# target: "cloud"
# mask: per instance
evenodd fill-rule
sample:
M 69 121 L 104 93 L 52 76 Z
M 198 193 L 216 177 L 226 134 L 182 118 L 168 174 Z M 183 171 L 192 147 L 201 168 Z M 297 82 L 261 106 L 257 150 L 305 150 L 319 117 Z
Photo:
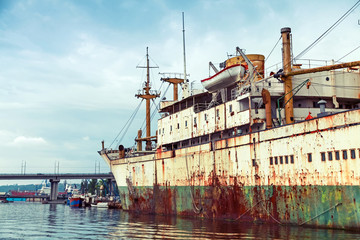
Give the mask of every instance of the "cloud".
M 218 63 L 224 61 L 228 54 L 234 54 L 236 46 L 246 49 L 248 53 L 268 55 L 280 36 L 280 27 L 292 27 L 294 56 L 302 51 L 354 4 L 349 0 L 339 3 L 335 1 L 267 1 L 263 0 L 249 1 L 116 1 L 63 1 L 55 0 L 44 3 L 36 1 L 9 1 L 0 12 L 0 65 L 4 66 L 0 74 L 0 153 L 0 163 L 7 163 L 1 169 L 10 165 L 19 167 L 22 160 L 27 159 L 28 165 L 42 168 L 47 164 L 52 171 L 54 161 L 61 161 L 60 165 L 75 169 L 79 166 L 93 168 L 93 161 L 101 160 L 96 151 L 101 147 L 101 139 L 109 145 L 141 100 L 133 97 L 145 79 L 147 73 L 135 67 L 143 57 L 148 45 L 150 57 L 161 68 L 152 70 L 150 75 L 154 90 L 161 84 L 158 72 L 183 72 L 182 25 L 181 12 L 185 12 L 186 50 L 187 70 L 190 81 L 200 85 L 200 80 L 208 76 L 208 62 Z M 338 59 L 359 45 L 359 7 L 331 33 L 307 54 L 305 58 Z M 130 146 L 144 118 L 144 103 L 122 144 Z M 281 41 L 265 65 L 267 67 L 281 61 Z M 342 61 L 358 58 L 359 49 Z M 172 91 L 170 87 L 168 93 L 170 100 Z M 162 93 L 167 88 L 164 83 Z
M 41 137 L 33 137 L 19 136 L 15 138 L 12 143 L 14 145 L 43 145 L 48 143 Z

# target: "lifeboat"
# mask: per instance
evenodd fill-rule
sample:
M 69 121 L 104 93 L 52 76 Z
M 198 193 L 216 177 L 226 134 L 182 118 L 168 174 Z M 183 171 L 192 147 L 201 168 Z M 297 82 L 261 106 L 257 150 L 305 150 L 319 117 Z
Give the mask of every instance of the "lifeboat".
M 244 65 L 240 64 L 233 64 L 235 65 L 228 66 L 214 75 L 208 78 L 201 80 L 203 87 L 207 90 L 211 92 L 213 92 L 220 89 L 228 87 L 232 85 L 239 79 L 239 74 L 241 79 L 244 75 L 246 69 Z

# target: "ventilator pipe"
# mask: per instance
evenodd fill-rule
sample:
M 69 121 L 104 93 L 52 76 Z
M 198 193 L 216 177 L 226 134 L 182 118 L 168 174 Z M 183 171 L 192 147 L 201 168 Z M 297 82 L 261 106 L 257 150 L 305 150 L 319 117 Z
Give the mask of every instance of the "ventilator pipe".
M 318 104 L 320 108 L 320 113 L 325 113 L 326 112 L 325 107 L 326 109 L 326 103 L 328 103 L 324 100 L 320 100 L 318 103 Z
M 125 157 L 125 150 L 123 145 L 119 145 L 119 157 L 120 159 Z
M 332 100 L 335 108 L 337 109 L 339 108 L 339 104 L 337 100 L 335 82 L 335 71 L 330 71 L 330 76 L 332 88 L 332 92 L 333 96 L 332 95 Z M 332 60 L 332 65 L 334 65 L 334 60 Z
M 142 151 L 142 141 L 140 140 L 138 141 L 137 142 L 137 150 L 138 152 Z M 138 138 L 139 140 L 142 136 L 142 130 L 140 130 L 142 129 L 138 130 Z
M 266 128 L 268 129 L 272 128 L 272 121 L 271 104 L 271 97 L 269 91 L 265 89 L 263 89 L 261 93 L 263 101 L 263 102 L 265 105 L 266 123 Z

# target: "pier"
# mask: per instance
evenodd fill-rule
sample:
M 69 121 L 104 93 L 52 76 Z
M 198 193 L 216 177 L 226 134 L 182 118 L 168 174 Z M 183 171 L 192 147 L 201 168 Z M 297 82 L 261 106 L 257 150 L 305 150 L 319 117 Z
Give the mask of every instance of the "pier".
M 0 180 L 29 180 L 40 179 L 42 180 L 47 179 L 50 181 L 51 185 L 50 197 L 49 200 L 51 201 L 55 201 L 57 200 L 58 192 L 58 183 L 63 179 L 104 179 L 108 180 L 115 181 L 114 175 L 110 172 L 108 173 L 59 173 L 55 174 L 47 173 L 25 174 L 0 174 Z

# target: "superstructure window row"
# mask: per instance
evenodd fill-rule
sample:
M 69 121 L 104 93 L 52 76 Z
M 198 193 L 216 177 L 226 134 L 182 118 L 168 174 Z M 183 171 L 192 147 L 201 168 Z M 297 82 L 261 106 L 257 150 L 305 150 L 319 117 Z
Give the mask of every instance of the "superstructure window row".
M 354 149 L 346 150 L 348 149 L 344 149 L 342 150 L 338 150 L 325 152 L 321 152 L 320 155 L 321 161 L 325 162 L 326 161 L 340 160 L 341 157 L 343 161 L 344 160 L 351 159 L 356 159 L 356 150 Z M 308 162 L 312 162 L 312 153 L 308 153 L 307 156 Z M 360 149 L 358 150 L 359 154 L 359 159 L 360 157 Z
M 270 165 L 286 164 L 290 164 L 288 163 L 294 164 L 294 155 L 287 155 L 285 156 L 280 156 L 270 157 L 270 159 L 269 157 Z

